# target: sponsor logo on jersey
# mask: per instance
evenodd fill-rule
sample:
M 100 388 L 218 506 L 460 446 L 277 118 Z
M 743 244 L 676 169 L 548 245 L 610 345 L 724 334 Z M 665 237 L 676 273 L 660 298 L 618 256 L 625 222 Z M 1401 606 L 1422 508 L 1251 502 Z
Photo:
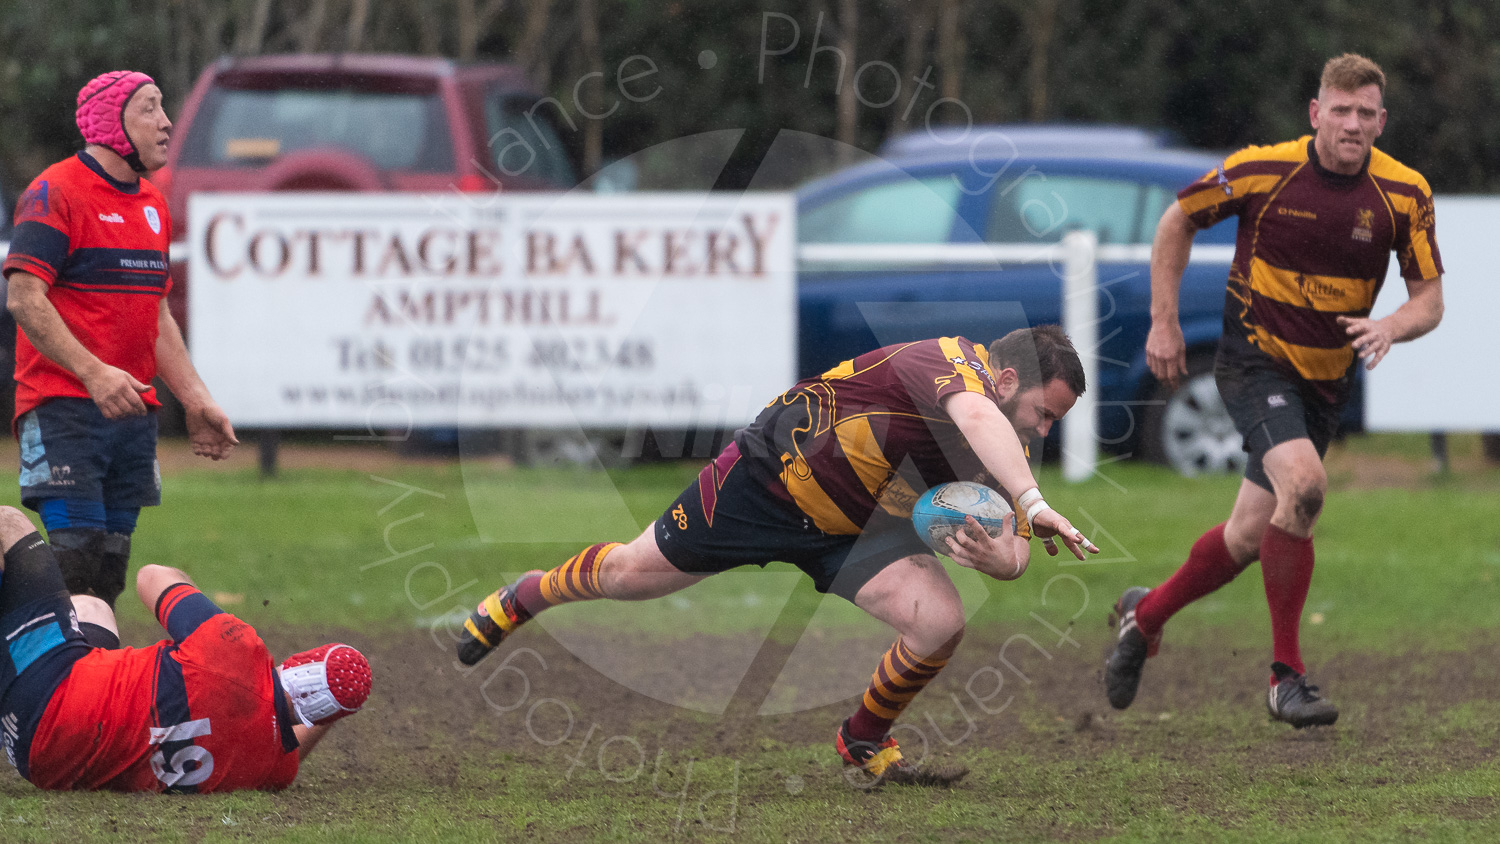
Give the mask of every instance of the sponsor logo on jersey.
M 1274 394 L 1269 396 L 1267 400 L 1270 407 L 1276 408 L 1287 407 L 1287 401 L 1283 394 Z
M 1343 292 L 1340 287 L 1327 281 L 1316 278 L 1311 278 L 1299 273 L 1295 278 L 1298 288 L 1311 306 L 1315 298 L 1332 298 L 1341 296 Z
M 144 209 L 145 218 L 153 233 L 160 234 L 161 230 L 161 220 L 157 209 L 153 206 L 146 206 Z
M 164 271 L 168 268 L 165 261 L 157 259 L 141 259 L 121 258 L 118 263 L 121 268 L 135 270 L 147 270 Z
M 1359 209 L 1356 213 L 1356 223 L 1351 234 L 1352 239 L 1365 243 L 1371 243 L 1373 236 L 1374 211 L 1370 209 Z
M 100 213 L 97 218 L 102 222 L 120 224 L 125 222 L 125 219 L 120 214 L 116 213 L 107 214 Z
M 949 361 L 958 366 L 966 366 L 972 369 L 977 373 L 985 376 L 993 384 L 993 378 L 987 368 L 982 364 L 976 361 L 972 361 L 960 356 L 954 356 Z
M 39 182 L 33 187 L 24 192 L 18 201 L 17 210 L 17 221 L 33 218 L 45 217 L 48 212 L 48 182 L 44 180 Z

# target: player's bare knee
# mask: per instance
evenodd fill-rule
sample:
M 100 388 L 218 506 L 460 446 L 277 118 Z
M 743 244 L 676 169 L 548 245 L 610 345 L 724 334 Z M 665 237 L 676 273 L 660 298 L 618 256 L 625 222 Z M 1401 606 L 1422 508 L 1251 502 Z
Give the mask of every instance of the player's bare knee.
M 19 540 L 37 531 L 36 527 L 24 513 L 16 508 L 3 505 L 0 509 L 0 550 L 7 551 Z
M 924 658 L 946 658 L 955 652 L 964 635 L 965 621 L 961 605 L 956 607 L 945 605 L 922 609 L 917 612 L 911 630 L 903 635 L 907 638 L 907 646 Z
M 1287 514 L 1295 525 L 1304 529 L 1310 529 L 1316 521 L 1323 508 L 1326 489 L 1326 475 L 1320 471 L 1314 472 L 1302 473 L 1291 485 L 1286 503 L 1291 511 Z
M 1224 543 L 1231 557 L 1238 563 L 1249 557 L 1253 562 L 1253 555 L 1258 555 L 1258 549 L 1265 524 L 1241 523 L 1232 517 L 1225 527 L 1223 534 Z
M 118 636 L 118 629 L 115 615 L 110 607 L 103 599 L 88 595 L 72 595 L 71 599 L 77 619 L 81 623 L 94 624 L 104 628 Z
M 148 564 L 141 567 L 136 576 L 136 589 L 138 597 L 149 607 L 153 606 L 157 597 L 168 587 L 175 583 L 193 583 L 185 572 L 172 567 L 156 564 Z
M 1298 522 L 1310 528 L 1316 521 L 1319 516 L 1324 505 L 1325 493 L 1322 485 L 1312 485 L 1299 490 L 1294 498 L 1294 516 Z
M 146 564 L 141 566 L 137 574 L 137 582 L 149 579 L 154 579 L 165 576 L 176 570 L 169 567 L 158 564 Z
M 1259 559 L 1259 548 L 1264 528 L 1252 534 L 1232 534 L 1226 530 L 1225 537 L 1225 543 L 1231 558 L 1241 571 Z

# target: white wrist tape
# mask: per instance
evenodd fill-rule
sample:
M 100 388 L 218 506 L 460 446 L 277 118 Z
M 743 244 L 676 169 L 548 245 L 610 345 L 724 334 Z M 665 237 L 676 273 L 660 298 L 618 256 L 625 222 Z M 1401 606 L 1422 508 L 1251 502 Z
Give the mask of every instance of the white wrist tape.
M 1038 513 L 1050 507 L 1042 497 L 1039 488 L 1033 487 L 1017 496 L 1016 501 L 1018 507 L 1024 509 L 1028 522 L 1032 522 Z
M 1029 509 L 1030 505 L 1036 501 L 1041 500 L 1042 496 L 1038 487 L 1033 487 L 1016 496 L 1016 502 L 1018 509 L 1025 510 Z
M 1026 514 L 1028 523 L 1034 523 L 1037 515 L 1046 510 L 1051 509 L 1049 504 L 1044 500 L 1039 498 L 1027 507 Z

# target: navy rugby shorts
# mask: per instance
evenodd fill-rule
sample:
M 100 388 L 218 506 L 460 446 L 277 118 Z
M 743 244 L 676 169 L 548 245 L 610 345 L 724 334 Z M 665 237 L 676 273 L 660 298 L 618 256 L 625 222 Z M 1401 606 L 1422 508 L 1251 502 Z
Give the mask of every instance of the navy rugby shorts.
M 26 413 L 17 421 L 20 438 L 20 482 L 23 504 L 34 511 L 42 500 L 58 498 L 101 501 L 108 510 L 160 505 L 160 481 L 156 453 L 158 418 L 153 408 L 144 415 L 112 420 L 105 418 L 91 398 L 54 398 Z

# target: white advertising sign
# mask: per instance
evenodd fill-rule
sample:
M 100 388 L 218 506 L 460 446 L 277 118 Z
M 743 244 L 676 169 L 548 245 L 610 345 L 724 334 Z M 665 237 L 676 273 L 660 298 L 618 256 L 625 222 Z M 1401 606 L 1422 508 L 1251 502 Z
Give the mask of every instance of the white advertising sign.
M 516 426 L 520 427 L 735 426 L 745 423 L 795 379 L 795 200 L 788 194 L 526 194 L 468 197 L 460 194 L 197 194 L 191 199 L 189 322 L 194 363 L 233 422 L 242 427 Z
M 1500 431 L 1500 392 L 1490 387 L 1500 378 L 1500 333 L 1492 323 L 1500 308 L 1500 239 L 1500 197 L 1436 196 L 1437 243 L 1444 268 L 1443 293 L 1446 307 L 1441 323 L 1433 332 L 1412 342 L 1395 345 L 1373 371 L 1367 372 L 1365 408 L 1367 428 L 1374 431 Z M 1394 254 L 1390 269 L 1372 316 L 1387 316 L 1408 299 Z

